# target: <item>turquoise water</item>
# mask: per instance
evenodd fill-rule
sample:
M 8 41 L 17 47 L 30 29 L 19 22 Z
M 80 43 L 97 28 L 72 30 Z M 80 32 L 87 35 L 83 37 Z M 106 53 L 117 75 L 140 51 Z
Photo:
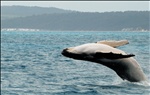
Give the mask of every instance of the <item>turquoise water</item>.
M 121 40 L 125 39 L 129 40 L 130 44 L 124 46 L 118 47 L 128 53 L 132 53 L 136 55 L 135 58 L 138 61 L 149 80 L 150 80 L 150 59 L 149 55 L 150 49 L 149 50 L 150 44 L 150 32 L 46 32 L 42 31 L 38 32 L 29 32 L 17 31 L 19 32 L 13 31 L 14 32 L 3 31 L 1 34 L 1 95 L 132 95 L 150 95 L 150 82 L 138 83 L 133 83 L 124 81 L 118 77 L 116 73 L 110 69 L 106 67 L 99 64 L 67 58 L 61 55 L 61 52 L 64 48 L 78 45 L 86 43 L 94 42 L 102 40 Z

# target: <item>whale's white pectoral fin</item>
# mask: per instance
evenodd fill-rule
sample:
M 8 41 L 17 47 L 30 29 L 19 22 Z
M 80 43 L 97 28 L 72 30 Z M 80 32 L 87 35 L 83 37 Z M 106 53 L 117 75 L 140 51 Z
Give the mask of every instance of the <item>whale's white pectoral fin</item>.
M 95 43 L 105 44 L 115 48 L 119 46 L 125 45 L 130 43 L 126 40 L 115 41 L 111 40 L 102 40 L 104 41 L 99 41 Z
M 127 58 L 135 56 L 136 55 L 130 54 L 126 54 L 126 55 L 114 53 L 110 52 L 110 53 L 96 52 L 94 56 L 96 58 L 103 58 L 110 59 L 114 59 Z

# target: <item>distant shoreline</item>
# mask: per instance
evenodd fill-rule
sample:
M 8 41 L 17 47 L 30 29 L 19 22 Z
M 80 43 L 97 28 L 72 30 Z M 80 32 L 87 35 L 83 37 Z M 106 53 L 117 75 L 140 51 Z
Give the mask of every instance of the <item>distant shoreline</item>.
M 122 30 L 118 31 L 120 30 L 116 31 L 101 31 L 87 30 L 47 30 L 35 29 L 21 28 L 5 28 L 1 29 L 1 32 L 6 32 L 4 31 L 9 32 L 17 31 L 15 32 L 19 31 L 18 32 L 24 31 L 22 32 L 43 32 L 41 31 L 48 32 L 150 32 L 150 30 L 131 30 L 133 31 L 129 30 Z
M 33 7 L 13 6 L 4 6 L 6 7 L 2 7 L 1 19 L 1 28 L 4 29 L 11 31 L 10 27 L 11 28 L 23 31 L 37 31 L 41 30 L 52 31 L 140 31 L 144 32 L 146 31 L 150 31 L 149 24 L 149 15 L 150 11 L 134 11 L 114 12 L 101 12 L 103 13 L 95 12 L 79 12 L 70 10 L 66 10 L 57 8 L 47 8 Z

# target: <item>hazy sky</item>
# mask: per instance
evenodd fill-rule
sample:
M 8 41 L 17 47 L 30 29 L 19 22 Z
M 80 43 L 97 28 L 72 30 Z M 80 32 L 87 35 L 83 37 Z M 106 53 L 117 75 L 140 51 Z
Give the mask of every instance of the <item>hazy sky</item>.
M 32 6 L 49 7 L 55 7 L 64 9 L 80 11 L 93 12 L 104 12 L 108 11 L 106 12 L 115 11 L 141 11 L 150 10 L 150 1 L 1 1 L 1 5 L 3 6 L 5 5 L 10 6 L 15 5 Z

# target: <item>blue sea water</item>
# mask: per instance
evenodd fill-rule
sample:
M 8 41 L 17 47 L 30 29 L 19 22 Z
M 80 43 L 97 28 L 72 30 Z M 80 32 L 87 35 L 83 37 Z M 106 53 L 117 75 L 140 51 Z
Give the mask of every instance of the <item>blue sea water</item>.
M 150 82 L 134 83 L 121 80 L 114 71 L 102 65 L 90 62 L 70 59 L 65 57 L 61 55 L 61 51 L 65 48 L 82 44 L 87 43 L 94 42 L 102 40 L 121 40 L 126 39 L 131 43 L 124 46 L 118 47 L 128 53 L 132 53 L 136 55 L 135 58 L 139 63 L 149 80 L 150 80 L 150 56 L 149 58 L 150 52 L 150 32 L 74 32 L 47 32 L 43 31 L 37 32 L 33 32 L 15 31 L 11 32 L 7 31 L 3 31 L 1 34 L 1 95 L 150 95 Z

